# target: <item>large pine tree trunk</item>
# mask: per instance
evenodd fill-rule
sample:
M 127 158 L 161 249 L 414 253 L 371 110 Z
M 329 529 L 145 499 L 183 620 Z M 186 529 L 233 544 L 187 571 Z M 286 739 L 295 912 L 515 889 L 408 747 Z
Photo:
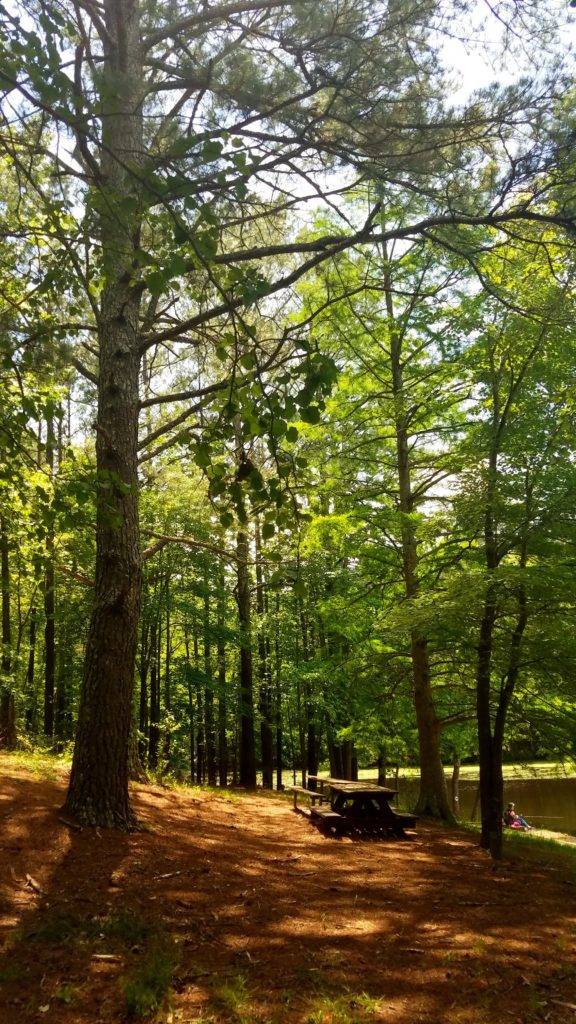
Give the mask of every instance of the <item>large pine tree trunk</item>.
M 65 812 L 86 825 L 111 826 L 126 829 L 135 824 L 128 793 L 128 757 L 141 585 L 141 559 L 139 538 L 137 452 L 140 349 L 139 320 L 141 297 L 134 281 L 140 226 L 138 177 L 133 170 L 141 163 L 143 143 L 142 92 L 143 75 L 140 34 L 140 8 L 137 0 L 103 0 L 106 35 L 101 75 L 102 133 L 101 180 L 97 198 L 103 259 L 103 288 L 98 329 L 99 345 L 99 369 L 96 456 L 98 480 L 94 604 L 89 627 L 73 763 Z

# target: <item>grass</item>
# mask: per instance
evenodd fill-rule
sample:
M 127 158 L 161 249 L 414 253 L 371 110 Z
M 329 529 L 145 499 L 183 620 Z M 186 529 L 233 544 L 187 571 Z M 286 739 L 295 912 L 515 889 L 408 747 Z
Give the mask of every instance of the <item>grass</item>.
M 24 977 L 24 970 L 18 965 L 8 965 L 0 969 L 0 985 L 21 981 Z
M 64 1005 L 71 1006 L 77 1001 L 77 991 L 75 987 L 69 984 L 61 984 L 54 994 L 54 999 Z
M 27 941 L 58 946 L 83 940 L 94 941 L 100 939 L 109 939 L 115 944 L 119 944 L 129 948 L 140 945 L 149 939 L 154 933 L 155 929 L 150 923 L 130 910 L 120 910 L 118 913 L 101 918 L 86 919 L 59 914 L 47 915 L 21 937 Z
M 56 753 L 49 748 L 22 749 L 3 755 L 2 761 L 5 766 L 16 769 L 23 769 L 46 781 L 57 781 L 61 776 L 62 772 L 70 768 L 72 756 L 71 747 L 66 747 L 63 751 Z
M 213 999 L 218 1009 L 225 1011 L 238 1024 L 253 1024 L 254 1018 L 252 1011 L 252 1002 L 246 977 L 242 975 L 238 975 L 213 989 Z
M 314 1010 L 305 1019 L 305 1024 L 361 1024 L 375 1015 L 379 1008 L 379 1000 L 373 998 L 364 993 L 357 995 L 348 994 L 334 998 L 330 997 L 324 997 L 318 1001 Z
M 122 982 L 126 1014 L 129 1018 L 140 1019 L 152 1016 L 160 1009 L 167 999 L 179 959 L 176 945 L 169 938 L 158 933 L 140 959 Z
M 572 872 L 576 869 L 576 844 L 563 843 L 561 840 L 538 836 L 528 832 L 518 832 L 511 830 L 504 830 L 504 858 L 519 856 L 531 859 L 546 866 L 567 869 Z M 460 827 L 477 835 L 480 831 L 480 825 L 470 822 L 460 822 Z
M 121 910 L 117 913 L 100 918 L 85 919 L 56 914 L 43 918 L 33 929 L 19 936 L 20 941 L 43 943 L 50 946 L 57 946 L 84 941 L 96 944 L 103 941 L 113 946 L 136 954 L 133 967 L 121 981 L 126 1014 L 131 1019 L 141 1019 L 150 1017 L 160 1009 L 166 1000 L 179 959 L 177 947 L 173 940 L 157 926 L 130 910 Z M 76 989 L 67 984 L 62 984 L 53 997 L 64 1005 L 73 1005 L 77 997 Z M 18 969 L 7 968 L 0 975 L 0 983 L 19 979 Z

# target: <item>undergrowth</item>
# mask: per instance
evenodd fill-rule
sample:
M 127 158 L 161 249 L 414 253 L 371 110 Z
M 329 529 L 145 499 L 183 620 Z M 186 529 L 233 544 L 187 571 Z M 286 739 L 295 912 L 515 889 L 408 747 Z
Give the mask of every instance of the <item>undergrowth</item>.
M 132 969 L 123 980 L 122 984 L 126 1013 L 132 1019 L 149 1017 L 161 1008 L 168 996 L 175 971 L 179 961 L 178 950 L 172 939 L 160 933 L 156 935 Z
M 505 830 L 504 834 L 503 853 L 504 859 L 517 856 L 534 860 L 548 867 L 568 869 L 573 872 L 576 867 L 576 844 L 564 843 L 560 840 L 536 835 L 532 832 L 523 832 L 511 830 Z M 480 828 L 478 824 L 470 822 L 460 822 L 460 827 L 479 836 Z

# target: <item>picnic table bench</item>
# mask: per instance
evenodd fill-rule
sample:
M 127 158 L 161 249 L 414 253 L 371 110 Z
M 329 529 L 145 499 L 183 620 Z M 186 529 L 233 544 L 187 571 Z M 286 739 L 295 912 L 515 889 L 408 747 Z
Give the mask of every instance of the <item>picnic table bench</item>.
M 370 782 L 357 782 L 327 777 L 309 776 L 309 780 L 314 782 L 319 786 L 319 790 L 310 790 L 303 787 L 294 787 L 294 808 L 299 811 L 297 803 L 297 793 L 305 793 L 310 799 L 311 805 L 307 813 L 320 828 L 338 833 L 354 831 L 366 834 L 382 835 L 391 833 L 397 837 L 408 838 L 404 829 L 414 829 L 417 819 L 416 815 L 396 811 L 390 804 L 398 792 Z M 320 801 L 320 806 L 316 806 L 316 801 Z
M 294 810 L 303 810 L 298 805 L 298 795 L 301 794 L 309 797 L 312 805 L 314 806 L 317 800 L 323 801 L 324 799 L 323 793 L 319 791 L 313 790 L 300 786 L 293 786 L 291 788 L 294 798 Z

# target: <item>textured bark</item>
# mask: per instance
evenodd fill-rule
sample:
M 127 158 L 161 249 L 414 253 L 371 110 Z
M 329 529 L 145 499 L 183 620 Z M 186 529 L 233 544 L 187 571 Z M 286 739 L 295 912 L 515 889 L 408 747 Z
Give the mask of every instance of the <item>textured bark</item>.
M 210 620 L 210 594 L 208 574 L 206 570 L 204 577 L 204 620 L 203 624 L 204 638 L 204 669 L 205 675 L 204 698 L 205 731 L 206 739 L 206 764 L 208 785 L 216 786 L 217 776 L 216 753 L 216 741 L 214 719 L 214 691 L 212 661 L 210 631 L 211 627 Z
M 55 609 L 54 538 L 54 524 L 51 516 L 47 526 L 46 549 L 46 557 L 44 579 L 44 611 L 45 617 L 44 640 L 44 734 L 49 739 L 53 738 L 55 730 L 55 681 L 56 659 L 55 630 Z M 53 418 L 49 417 L 46 424 L 47 430 L 45 451 L 47 471 L 52 482 L 54 477 L 55 438 Z
M 0 566 L 1 588 L 2 644 L 2 652 L 0 663 L 3 679 L 0 689 L 0 748 L 11 750 L 16 747 L 17 742 L 14 695 L 10 678 L 12 667 L 12 644 L 10 598 L 9 544 L 7 523 L 3 514 L 0 518 Z
M 139 714 L 138 718 L 139 732 L 138 746 L 139 750 L 139 757 L 142 762 L 146 761 L 148 750 L 148 730 L 149 726 L 148 709 L 148 675 L 150 654 L 148 641 L 149 635 L 148 622 L 142 624 L 140 648 L 139 680 L 140 684 L 139 691 Z
M 163 753 L 164 769 L 168 771 L 170 764 L 170 754 L 171 744 L 170 723 L 172 707 L 171 680 L 171 626 L 170 603 L 170 581 L 168 576 L 166 583 L 166 638 L 164 668 L 164 704 L 165 718 L 163 748 Z
M 206 753 L 203 708 L 203 697 L 202 688 L 199 679 L 200 659 L 199 652 L 198 629 L 195 614 L 193 620 L 193 638 L 195 693 L 196 717 L 197 721 L 196 742 L 196 780 L 197 784 L 201 784 L 204 780 L 205 774 L 205 751 Z
M 258 668 L 260 725 L 262 780 L 263 788 L 273 789 L 273 722 L 272 687 L 269 645 L 266 630 L 263 624 L 263 619 L 268 610 L 264 584 L 260 523 L 256 516 L 255 523 L 256 585 L 256 607 L 259 619 L 258 634 Z
M 37 609 L 35 604 L 32 604 L 30 611 L 29 634 L 29 643 L 27 667 L 26 672 L 26 729 L 30 732 L 35 732 L 37 727 L 37 704 L 35 680 L 35 667 L 36 647 L 37 625 Z
M 89 627 L 73 763 L 65 810 L 67 814 L 85 824 L 129 829 L 135 822 L 128 794 L 128 757 L 141 585 L 141 558 L 139 538 L 137 452 L 140 350 L 140 289 L 133 287 L 137 264 L 134 255 L 140 244 L 140 184 L 133 170 L 141 163 L 143 147 L 142 88 L 143 78 L 140 38 L 140 8 L 136 0 L 104 0 L 103 8 L 106 32 L 101 78 L 102 133 L 101 184 L 97 198 L 103 261 L 103 287 L 98 328 L 99 366 L 96 456 L 98 479 L 94 603 Z
M 151 630 L 150 681 L 149 729 L 148 740 L 148 764 L 151 769 L 157 769 L 158 763 L 160 732 L 160 693 L 159 670 L 159 655 L 158 624 L 154 623 Z
M 451 783 L 452 806 L 455 816 L 459 818 L 460 812 L 460 798 L 459 789 L 460 767 L 460 755 L 455 751 L 454 756 Z
M 283 781 L 283 727 L 282 704 L 282 677 L 278 619 L 280 607 L 280 597 L 278 593 L 276 596 L 276 624 L 274 640 L 275 682 L 275 712 L 276 734 L 275 738 L 276 756 L 276 787 L 279 791 L 284 788 Z
M 255 789 L 256 781 L 253 674 L 251 638 L 251 612 L 250 581 L 248 567 L 248 536 L 244 528 L 238 531 L 236 551 L 237 561 L 237 588 L 236 592 L 240 635 L 240 663 L 239 670 L 240 692 L 239 779 L 240 785 Z
M 390 331 L 390 354 L 397 458 L 398 504 L 401 517 L 402 566 L 406 598 L 415 599 L 419 591 L 417 538 L 411 517 L 415 505 L 412 489 L 412 472 L 403 371 L 402 347 L 403 335 L 395 319 L 392 284 L 389 269 L 384 271 L 384 292 Z M 411 632 L 411 653 L 414 702 L 418 731 L 420 762 L 420 790 L 416 810 L 419 814 L 453 820 L 453 815 L 449 805 L 446 781 L 440 754 L 440 726 L 435 707 L 430 668 L 427 639 L 418 629 Z
M 228 782 L 228 767 L 227 716 L 226 683 L 226 650 L 224 637 L 225 617 L 225 579 L 222 565 L 220 571 L 217 613 L 218 619 L 218 634 L 217 651 L 218 673 L 218 777 L 220 786 L 226 787 Z

